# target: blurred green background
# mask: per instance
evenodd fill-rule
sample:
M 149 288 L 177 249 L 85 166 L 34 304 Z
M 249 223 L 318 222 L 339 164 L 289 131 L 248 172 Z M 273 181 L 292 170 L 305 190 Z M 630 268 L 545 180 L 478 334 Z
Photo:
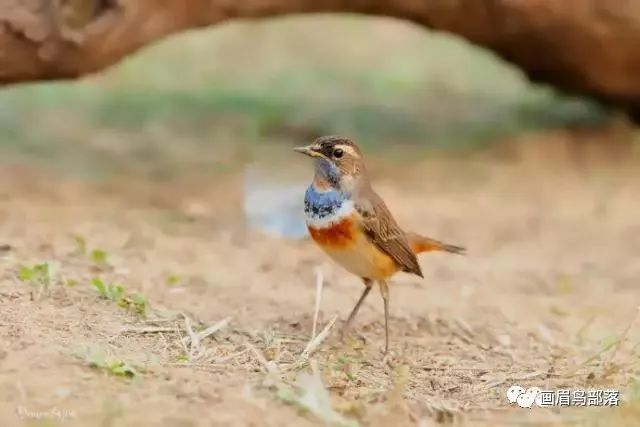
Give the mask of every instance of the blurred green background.
M 0 154 L 5 162 L 34 162 L 69 173 L 98 178 L 118 173 L 143 173 L 156 178 L 168 178 L 185 170 L 227 168 L 230 159 L 251 157 L 254 150 L 283 143 L 298 144 L 319 134 L 342 133 L 374 150 L 400 146 L 418 149 L 472 149 L 485 147 L 510 136 L 530 130 L 598 123 L 607 118 L 607 112 L 587 100 L 559 95 L 549 88 L 530 84 L 522 73 L 490 54 L 451 36 L 428 32 L 406 23 L 391 20 L 354 17 L 316 16 L 234 23 L 178 35 L 149 47 L 99 75 L 81 81 L 10 87 L 0 92 Z

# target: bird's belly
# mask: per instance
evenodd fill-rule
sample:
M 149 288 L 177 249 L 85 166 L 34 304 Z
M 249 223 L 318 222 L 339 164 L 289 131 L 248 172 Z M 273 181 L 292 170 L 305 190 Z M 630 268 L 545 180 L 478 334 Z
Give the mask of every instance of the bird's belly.
M 357 224 L 353 216 L 348 216 L 331 223 L 324 227 L 314 227 L 312 223 L 307 223 L 310 234 L 313 239 L 331 258 L 348 271 L 360 277 L 376 280 L 383 280 L 395 273 L 398 269 L 396 264 L 391 257 L 377 248 L 364 234 Z

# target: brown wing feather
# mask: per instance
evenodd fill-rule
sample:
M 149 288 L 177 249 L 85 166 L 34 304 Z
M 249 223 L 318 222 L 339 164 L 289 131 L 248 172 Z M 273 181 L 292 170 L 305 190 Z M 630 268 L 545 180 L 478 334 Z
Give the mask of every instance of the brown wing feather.
M 387 254 L 397 263 L 401 270 L 410 273 L 423 277 L 421 270 L 416 257 L 409 244 L 404 231 L 399 227 L 383 201 L 374 190 L 369 187 L 363 190 L 354 200 L 355 207 L 361 218 L 361 225 L 365 233 L 371 241 L 381 250 Z

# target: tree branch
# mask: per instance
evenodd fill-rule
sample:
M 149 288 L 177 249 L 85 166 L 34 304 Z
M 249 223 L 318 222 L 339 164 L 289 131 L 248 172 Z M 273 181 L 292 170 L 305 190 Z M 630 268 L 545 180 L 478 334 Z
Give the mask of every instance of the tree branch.
M 186 29 L 211 25 L 237 18 L 258 18 L 294 13 L 345 12 L 394 17 L 411 21 L 428 28 L 457 34 L 476 44 L 489 48 L 508 61 L 520 67 L 532 80 L 549 83 L 564 90 L 588 95 L 633 111 L 640 110 L 640 0 L 576 0 L 570 1 L 544 0 L 0 0 L 0 84 L 28 81 L 73 78 L 103 69 L 155 40 Z

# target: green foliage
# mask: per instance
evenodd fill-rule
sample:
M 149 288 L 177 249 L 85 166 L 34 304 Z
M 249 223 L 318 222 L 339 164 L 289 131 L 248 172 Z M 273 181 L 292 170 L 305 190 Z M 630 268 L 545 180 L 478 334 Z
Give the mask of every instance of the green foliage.
M 91 367 L 101 370 L 111 375 L 130 378 L 134 378 L 139 376 L 139 372 L 133 365 L 121 360 L 108 359 L 102 350 L 92 350 L 81 356 Z
M 115 283 L 105 283 L 101 278 L 93 278 L 91 283 L 101 297 L 107 299 L 116 303 L 120 307 L 145 318 L 148 304 L 145 298 L 138 294 L 127 295 L 123 285 Z
M 105 251 L 101 249 L 93 249 L 91 253 L 91 260 L 96 264 L 106 264 L 107 262 L 108 255 L 107 255 L 106 251 Z
M 167 277 L 166 282 L 169 286 L 174 286 L 179 284 L 182 280 L 180 276 L 175 274 L 172 274 Z
M 143 317 L 146 317 L 146 312 L 148 305 L 146 299 L 142 296 L 138 294 L 134 294 L 131 296 L 126 296 L 122 298 L 118 301 L 118 305 L 121 307 L 131 311 Z
M 80 255 L 84 256 L 87 252 L 87 244 L 86 240 L 83 236 L 79 235 L 74 236 L 74 238 L 76 246 L 76 252 Z
M 36 264 L 32 266 L 27 266 L 23 265 L 19 267 L 18 278 L 23 282 L 28 283 L 39 290 L 45 290 L 49 288 L 52 283 L 55 276 L 55 269 L 50 263 L 42 263 L 40 264 Z
M 124 288 L 122 285 L 110 283 L 108 284 L 104 282 L 98 278 L 93 278 L 91 284 L 98 292 L 101 297 L 108 299 L 112 301 L 118 302 L 122 299 L 124 292 Z
M 375 48 L 361 49 L 353 56 L 339 34 L 348 34 L 353 41 L 370 41 L 368 22 L 344 17 L 329 23 L 335 36 L 327 38 L 326 29 L 309 24 L 304 37 L 310 48 L 300 52 L 297 42 L 266 43 L 278 47 L 272 52 L 257 52 L 262 67 L 246 67 L 245 55 L 228 55 L 254 45 L 239 29 L 225 28 L 229 33 L 238 32 L 236 49 L 223 48 L 218 31 L 191 33 L 164 41 L 119 64 L 101 77 L 107 84 L 76 85 L 55 83 L 9 88 L 0 96 L 0 156 L 21 156 L 94 178 L 127 171 L 170 175 L 180 161 L 212 167 L 203 160 L 203 147 L 243 141 L 263 144 L 268 137 L 274 140 L 301 139 L 292 129 L 320 133 L 346 133 L 364 145 L 383 147 L 390 143 L 407 147 L 448 148 L 476 147 L 530 129 L 570 126 L 601 121 L 608 115 L 602 107 L 583 99 L 564 97 L 544 87 L 530 85 L 522 74 L 483 51 L 450 37 L 395 28 L 378 39 Z M 275 40 L 297 40 L 301 24 L 281 23 L 263 28 L 265 37 Z M 88 139 L 116 133 L 110 141 L 111 150 L 96 148 L 102 144 L 83 144 Z M 225 62 L 203 59 L 201 52 L 210 52 L 211 59 L 224 55 Z M 85 240 L 76 240 L 79 253 L 88 253 Z M 380 49 L 385 49 L 385 63 L 379 63 Z M 97 254 L 97 265 L 107 261 Z M 29 125 L 43 116 L 36 126 Z M 68 121 L 62 132 L 61 121 Z M 168 143 L 178 138 L 181 144 Z
M 97 266 L 104 266 L 108 264 L 108 254 L 106 250 L 99 248 L 95 248 L 89 251 L 89 245 L 87 240 L 85 236 L 79 235 L 74 236 L 75 249 L 73 253 L 83 257 L 87 256 L 91 262 Z

